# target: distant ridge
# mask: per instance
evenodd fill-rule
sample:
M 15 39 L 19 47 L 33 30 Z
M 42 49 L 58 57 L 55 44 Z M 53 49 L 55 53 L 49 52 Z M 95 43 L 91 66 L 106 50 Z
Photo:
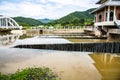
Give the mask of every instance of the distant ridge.
M 54 21 L 51 19 L 45 18 L 43 19 L 37 19 L 41 22 L 44 23 L 48 23 Z

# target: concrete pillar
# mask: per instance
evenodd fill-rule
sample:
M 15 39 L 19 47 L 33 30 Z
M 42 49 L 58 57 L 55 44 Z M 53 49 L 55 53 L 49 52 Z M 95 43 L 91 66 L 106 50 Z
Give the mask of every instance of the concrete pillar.
M 107 21 L 111 21 L 109 20 L 110 18 L 110 6 L 108 6 L 108 12 L 107 17 Z
M 4 26 L 4 22 L 2 18 L 2 26 Z
M 1 18 L 0 20 L 0 27 L 1 25 Z
M 116 19 L 116 6 L 114 6 L 114 22 Z
M 3 17 L 3 26 L 5 26 L 5 22 Z
M 7 18 L 5 19 L 6 25 L 7 27 L 8 25 L 8 19 Z
M 2 25 L 2 17 L 1 19 L 1 27 Z
M 104 21 L 106 21 L 106 15 L 107 17 L 106 12 L 107 12 L 105 7 L 104 17 Z
M 5 18 L 3 19 L 4 25 L 6 28 L 6 22 Z
M 3 26 L 5 26 L 4 17 L 2 21 L 3 21 Z
M 3 26 L 5 26 L 5 19 L 3 19 Z

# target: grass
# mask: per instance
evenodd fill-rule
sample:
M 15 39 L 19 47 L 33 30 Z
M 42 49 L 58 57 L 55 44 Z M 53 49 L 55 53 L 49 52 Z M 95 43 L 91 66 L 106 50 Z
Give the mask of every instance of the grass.
M 40 67 L 38 68 L 28 68 L 21 70 L 16 71 L 14 74 L 9 74 L 5 75 L 0 73 L 0 80 L 57 80 L 57 75 L 54 73 L 53 73 L 51 69 L 44 67 Z

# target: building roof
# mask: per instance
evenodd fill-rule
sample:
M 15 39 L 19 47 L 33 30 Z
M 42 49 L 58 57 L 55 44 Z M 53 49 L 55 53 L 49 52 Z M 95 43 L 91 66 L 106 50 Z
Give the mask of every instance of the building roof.
M 99 1 L 95 4 L 100 4 L 102 2 L 100 1 Z
M 107 1 L 108 0 L 100 0 L 95 4 L 101 4 Z
M 117 1 L 108 1 L 104 3 L 99 7 L 90 13 L 92 14 L 96 12 L 97 11 L 98 11 L 107 6 L 120 6 L 120 0 L 115 0 Z

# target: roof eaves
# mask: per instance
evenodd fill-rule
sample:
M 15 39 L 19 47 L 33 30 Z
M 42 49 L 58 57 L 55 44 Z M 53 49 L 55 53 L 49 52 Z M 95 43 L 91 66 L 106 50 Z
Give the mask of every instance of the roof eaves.
M 99 1 L 95 4 L 100 4 L 102 2 L 100 1 Z
M 89 13 L 92 14 L 97 11 L 105 7 L 107 5 L 103 5 L 99 7 L 91 12 Z
M 92 14 L 97 11 L 101 9 L 106 6 L 106 4 L 110 1 L 108 1 L 104 3 L 99 7 L 95 10 L 90 13 Z
M 120 6 L 120 1 L 112 1 L 105 4 L 108 6 Z

